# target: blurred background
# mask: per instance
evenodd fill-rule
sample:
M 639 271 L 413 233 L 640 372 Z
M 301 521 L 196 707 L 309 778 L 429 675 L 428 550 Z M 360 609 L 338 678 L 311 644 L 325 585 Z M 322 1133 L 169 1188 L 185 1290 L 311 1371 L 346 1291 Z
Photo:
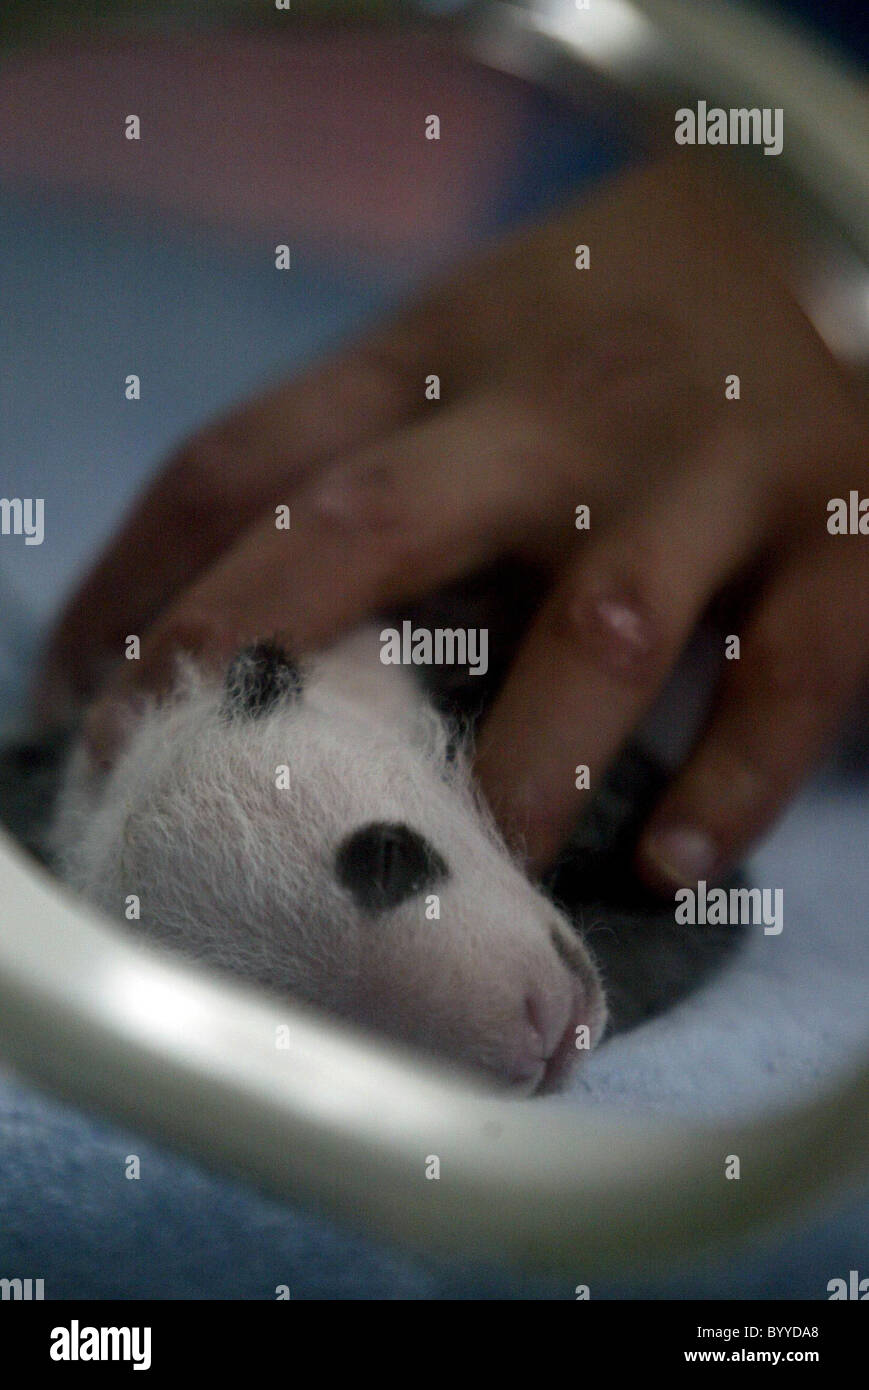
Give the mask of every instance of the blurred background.
M 581 118 L 527 85 L 478 68 L 443 43 L 429 18 L 450 6 L 340 5 L 294 0 L 290 14 L 250 0 L 197 3 L 29 3 L 7 0 L 0 14 L 0 293 L 0 492 L 46 498 L 46 543 L 32 548 L 5 537 L 0 548 L 0 730 L 12 734 L 24 720 L 26 679 L 43 634 L 69 586 L 108 535 L 142 482 L 187 434 L 267 382 L 295 371 L 389 312 L 411 289 L 509 228 L 557 206 L 637 156 L 616 111 L 588 109 Z M 0 1276 L 45 1277 L 47 1298 L 273 1297 L 276 1284 L 289 1283 L 295 1297 L 567 1297 L 569 1288 L 460 1263 L 448 1266 L 410 1257 L 219 1179 L 135 1136 L 79 1114 L 8 1077 L 0 1087 Z M 718 1116 L 780 1104 L 821 1082 L 864 1040 L 868 971 L 865 930 L 867 813 L 862 786 L 827 769 L 801 798 L 756 859 L 758 881 L 787 884 L 788 929 L 773 953 L 762 939 L 712 992 L 601 1051 L 565 1103 L 605 1101 L 666 1113 Z M 827 1280 L 867 1264 L 869 1201 L 860 1199 L 722 1258 L 671 1273 L 645 1269 L 593 1290 L 593 1297 L 826 1297 Z M 790 6 L 854 57 L 866 51 L 865 19 L 855 6 Z M 275 289 L 273 247 L 288 242 L 295 270 Z M 451 137 L 429 146 L 419 135 L 431 110 Z M 141 1182 L 123 1180 L 125 1154 L 143 1154 Z M 124 400 L 123 379 L 132 370 L 142 377 L 142 400 Z M 142 119 L 141 142 L 121 138 L 128 112 Z

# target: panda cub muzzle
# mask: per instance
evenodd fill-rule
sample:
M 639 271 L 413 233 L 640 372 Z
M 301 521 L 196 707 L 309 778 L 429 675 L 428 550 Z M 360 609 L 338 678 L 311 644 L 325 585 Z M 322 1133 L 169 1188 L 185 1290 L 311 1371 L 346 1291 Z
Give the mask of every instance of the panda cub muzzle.
M 137 930 L 186 955 L 481 1072 L 498 1085 L 524 1092 L 554 1088 L 602 1034 L 607 1012 L 596 968 L 572 925 L 516 865 L 476 795 L 465 754 L 409 673 L 379 662 L 379 633 L 366 627 L 301 667 L 277 641 L 257 642 L 240 650 L 219 681 L 190 658 L 182 659 L 174 691 L 143 709 L 111 769 L 95 778 L 82 740 L 69 760 L 58 801 L 53 834 L 59 867 L 67 880 L 107 912 L 122 918 L 131 893 L 141 903 Z

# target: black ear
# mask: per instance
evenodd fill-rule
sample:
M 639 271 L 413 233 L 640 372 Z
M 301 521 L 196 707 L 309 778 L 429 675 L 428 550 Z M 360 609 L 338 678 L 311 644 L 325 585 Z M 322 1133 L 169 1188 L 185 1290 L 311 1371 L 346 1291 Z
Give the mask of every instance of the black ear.
M 229 666 L 225 680 L 222 710 L 227 717 L 259 718 L 269 713 L 282 701 L 298 699 L 304 685 L 297 665 L 280 645 L 272 641 L 263 641 L 241 649 Z

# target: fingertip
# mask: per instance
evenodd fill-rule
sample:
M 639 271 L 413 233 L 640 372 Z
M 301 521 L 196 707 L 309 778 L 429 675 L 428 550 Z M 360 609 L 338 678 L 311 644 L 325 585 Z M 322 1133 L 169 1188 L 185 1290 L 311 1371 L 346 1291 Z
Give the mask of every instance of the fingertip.
M 550 867 L 570 833 L 573 820 L 573 811 L 559 804 L 550 789 L 537 780 L 523 780 L 512 786 L 498 777 L 494 783 L 485 779 L 481 781 L 482 789 L 506 842 L 528 873 L 537 875 Z
M 704 828 L 691 824 L 683 823 L 652 827 L 642 836 L 637 853 L 637 867 L 644 881 L 656 892 L 670 896 L 675 889 L 696 883 L 701 879 L 709 881 L 720 875 L 724 858 L 720 848 Z

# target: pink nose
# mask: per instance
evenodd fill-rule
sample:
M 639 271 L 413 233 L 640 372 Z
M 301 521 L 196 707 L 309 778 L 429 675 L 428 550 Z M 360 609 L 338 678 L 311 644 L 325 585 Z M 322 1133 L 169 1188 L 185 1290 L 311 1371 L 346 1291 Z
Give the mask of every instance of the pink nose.
M 592 1029 L 595 1006 L 591 982 L 587 988 L 580 978 L 572 977 L 570 993 L 548 990 L 530 992 L 525 999 L 525 1018 L 520 1030 L 515 1051 L 505 1070 L 510 1083 L 517 1086 L 533 1081 L 539 1089 L 551 1090 L 557 1087 L 581 1053 L 576 1044 L 578 1027 L 585 1025 Z

